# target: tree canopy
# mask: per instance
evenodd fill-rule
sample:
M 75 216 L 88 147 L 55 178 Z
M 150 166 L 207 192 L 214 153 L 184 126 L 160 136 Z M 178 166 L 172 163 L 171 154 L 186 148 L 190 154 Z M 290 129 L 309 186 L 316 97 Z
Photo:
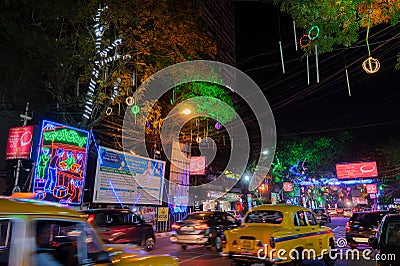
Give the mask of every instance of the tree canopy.
M 318 45 L 318 53 L 331 52 L 334 48 L 349 47 L 360 40 L 360 30 L 382 24 L 389 24 L 393 26 L 398 23 L 400 12 L 400 0 L 300 0 L 286 1 L 276 0 L 274 2 L 280 6 L 281 11 L 288 13 L 295 22 L 297 27 L 302 28 L 306 33 L 309 32 L 314 43 Z M 302 47 L 306 55 L 314 53 L 314 45 Z M 320 33 L 318 37 L 315 31 L 311 30 L 313 26 L 317 26 Z M 400 70 L 400 53 L 398 57 L 396 68 Z

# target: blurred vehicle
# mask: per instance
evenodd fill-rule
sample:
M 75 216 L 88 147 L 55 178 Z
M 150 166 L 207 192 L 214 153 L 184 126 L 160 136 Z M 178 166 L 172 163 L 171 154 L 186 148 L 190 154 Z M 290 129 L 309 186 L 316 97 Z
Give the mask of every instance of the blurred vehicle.
M 235 219 L 242 221 L 243 217 L 238 210 L 230 210 L 226 212 L 228 213 L 235 217 Z
M 325 208 L 315 208 L 313 210 L 319 223 L 322 225 L 326 224 L 331 222 L 331 218 L 329 214 Z
M 317 220 L 314 214 L 310 209 L 299 206 L 295 206 L 283 204 L 275 205 L 263 205 L 252 208 L 245 216 L 243 226 L 232 230 L 225 231 L 223 241 L 223 251 L 220 255 L 233 259 L 235 264 L 242 264 L 259 263 L 270 264 L 293 263 L 299 266 L 303 260 L 314 258 L 322 258 L 327 265 L 334 265 L 334 261 L 328 253 L 329 248 L 334 249 L 334 235 L 331 228 L 320 225 Z M 302 252 L 304 249 L 313 250 L 315 253 Z M 280 252 L 270 252 L 271 248 Z M 281 252 L 282 249 L 285 253 Z
M 344 211 L 344 209 L 342 208 L 337 208 L 336 211 L 338 216 L 339 216 L 343 215 Z
M 237 219 L 229 213 L 220 211 L 201 211 L 197 212 L 190 213 L 182 220 L 172 224 L 172 234 L 170 238 L 171 243 L 179 244 L 183 250 L 186 250 L 188 245 L 193 245 L 214 246 L 217 251 L 222 251 L 222 237 L 224 230 L 231 229 L 241 226 L 241 221 Z
M 336 216 L 338 216 L 337 210 L 334 208 L 328 208 L 327 212 L 328 212 L 331 217 Z
M 358 204 L 354 206 L 353 211 L 354 212 L 370 211 L 372 211 L 372 208 L 367 204 Z
M 378 231 L 375 236 L 371 236 L 368 241 L 369 245 L 377 251 L 376 261 L 376 265 L 383 266 L 397 265 L 400 257 L 400 214 L 387 214 L 383 219 L 381 223 Z
M 29 199 L 13 199 L 4 196 L 0 201 L 0 265 L 15 265 L 19 266 L 42 265 L 162 265 L 178 266 L 177 260 L 170 255 L 151 255 L 137 247 L 121 245 L 104 244 L 101 239 L 96 229 L 87 222 L 87 216 L 70 208 L 62 207 L 54 203 Z
M 353 213 L 352 209 L 350 208 L 345 208 L 343 214 L 344 217 L 351 217 Z
M 139 216 L 127 209 L 92 209 L 88 210 L 81 211 L 88 215 L 88 222 L 93 223 L 100 229 L 103 239 L 106 243 L 117 244 L 136 244 L 143 247 L 147 250 L 152 250 L 155 245 L 155 236 L 153 226 L 144 222 Z
M 354 212 L 349 220 L 346 225 L 346 238 L 348 245 L 352 248 L 356 248 L 358 244 L 368 244 L 368 239 L 376 233 L 378 229 L 379 224 L 384 216 L 389 213 L 386 211 L 373 211 L 371 212 Z

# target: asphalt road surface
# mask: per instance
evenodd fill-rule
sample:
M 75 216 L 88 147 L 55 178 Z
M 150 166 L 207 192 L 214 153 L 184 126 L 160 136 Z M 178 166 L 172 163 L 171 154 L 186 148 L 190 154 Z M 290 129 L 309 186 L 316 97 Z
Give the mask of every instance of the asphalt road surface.
M 148 253 L 153 254 L 169 254 L 178 258 L 181 266 L 194 266 L 192 265 L 200 266 L 230 266 L 232 262 L 230 259 L 220 257 L 218 253 L 212 248 L 208 248 L 192 246 L 189 246 L 186 251 L 181 250 L 180 246 L 178 245 L 171 244 L 167 235 L 163 237 L 158 237 L 156 241 L 156 246 L 154 250 Z M 349 248 L 348 245 L 338 249 L 338 259 L 335 264 L 335 266 L 371 266 L 375 265 L 372 256 L 374 255 L 369 256 L 367 260 L 363 258 L 363 250 L 368 255 L 369 246 L 365 245 L 366 246 L 359 246 L 358 249 L 359 259 L 357 259 L 357 255 L 353 255 L 347 252 Z M 331 223 L 327 224 L 334 232 L 337 241 L 345 236 L 345 226 L 349 218 L 339 217 L 333 217 Z M 324 266 L 325 264 L 320 261 L 305 261 L 303 265 L 318 266 Z M 257 266 L 262 264 L 253 264 Z M 342 241 L 339 245 L 343 245 Z

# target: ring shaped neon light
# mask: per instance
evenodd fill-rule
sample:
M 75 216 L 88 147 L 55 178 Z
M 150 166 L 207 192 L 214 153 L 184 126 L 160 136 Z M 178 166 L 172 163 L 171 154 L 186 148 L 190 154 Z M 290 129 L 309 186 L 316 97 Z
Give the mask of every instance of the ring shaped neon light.
M 132 106 L 134 104 L 134 100 L 133 97 L 130 96 L 126 98 L 126 103 L 128 106 Z
M 136 105 L 133 105 L 131 109 L 131 112 L 136 115 L 140 112 L 140 107 Z
M 108 107 L 106 111 L 106 115 L 108 116 L 112 114 L 112 108 L 110 107 Z
M 306 47 L 309 45 L 310 45 L 312 39 L 310 35 L 308 34 L 304 34 L 300 39 L 299 43 L 301 48 Z
M 309 29 L 308 34 L 310 37 L 312 41 L 316 39 L 317 38 L 318 38 L 320 31 L 319 27 L 317 26 L 313 26 Z M 313 32 L 315 32 L 315 35 L 312 37 L 311 37 Z

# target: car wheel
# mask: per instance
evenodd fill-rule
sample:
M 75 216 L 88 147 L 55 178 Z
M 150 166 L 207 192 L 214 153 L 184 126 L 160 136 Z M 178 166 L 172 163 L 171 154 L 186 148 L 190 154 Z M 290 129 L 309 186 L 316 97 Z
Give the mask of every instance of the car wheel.
M 215 248 L 217 252 L 221 252 L 222 250 L 222 240 L 220 236 L 218 236 L 215 238 L 214 245 L 215 243 Z
M 231 266 L 244 266 L 251 265 L 251 263 L 243 261 L 234 260 L 231 262 Z
M 336 258 L 336 254 L 332 253 L 335 249 L 334 241 L 331 239 L 330 238 L 329 245 L 329 249 L 330 249 L 329 253 L 324 255 L 323 260 L 327 266 L 334 266 L 336 259 L 333 258 Z
M 155 241 L 153 237 L 147 237 L 145 241 L 144 246 L 147 251 L 153 250 L 153 249 L 155 245 Z
M 187 245 L 181 245 L 181 249 L 183 250 L 187 250 Z

